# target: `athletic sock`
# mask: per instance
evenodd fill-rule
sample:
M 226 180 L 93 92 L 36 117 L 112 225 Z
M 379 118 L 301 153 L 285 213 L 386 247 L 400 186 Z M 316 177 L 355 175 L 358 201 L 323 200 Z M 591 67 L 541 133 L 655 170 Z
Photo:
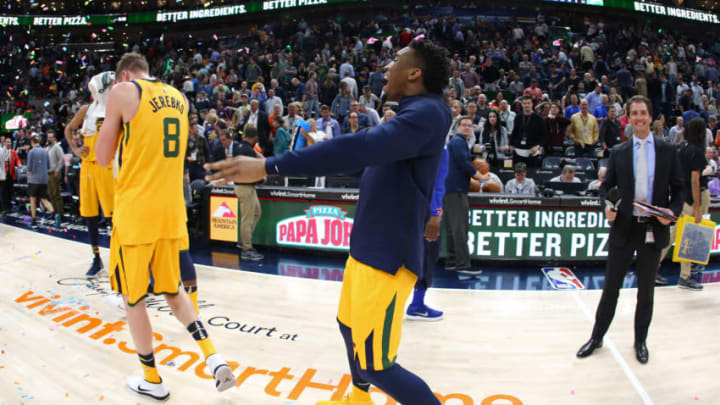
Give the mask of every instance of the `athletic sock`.
M 205 358 L 207 359 L 210 356 L 216 353 L 216 351 L 213 345 L 205 328 L 200 320 L 196 320 L 187 326 L 188 331 L 201 349 Z
M 143 368 L 145 380 L 151 383 L 159 383 L 162 381 L 158 373 L 155 363 L 154 354 L 152 353 L 145 355 L 137 353 Z
M 353 388 L 351 398 L 352 400 L 361 401 L 371 401 L 371 397 L 369 392 L 370 384 L 367 384 L 366 388 L 362 388 L 355 385 L 353 385 Z
M 93 246 L 97 246 L 99 245 L 98 241 L 99 237 L 99 217 L 86 217 L 87 221 L 88 231 L 90 239 L 90 244 Z
M 191 285 L 184 287 L 191 299 L 195 308 L 197 314 L 199 314 L 199 308 L 197 302 L 197 288 L 196 279 L 197 281 L 196 271 L 189 250 L 180 251 L 180 265 L 181 277 L 183 284 L 190 283 Z
M 359 363 L 355 357 L 354 350 L 354 346 L 351 329 L 338 320 L 338 324 L 346 347 L 346 352 L 350 368 L 353 385 L 353 393 L 357 390 L 368 392 L 370 388 L 370 383 L 360 375 Z M 362 395 L 359 392 L 358 395 Z
M 424 298 L 426 293 L 426 289 L 415 289 L 414 292 L 412 303 L 411 302 L 410 307 L 416 307 L 420 306 L 420 307 L 424 306 Z
M 197 287 L 196 285 L 193 285 L 189 286 L 184 286 L 185 289 L 193 303 L 196 312 L 199 316 L 198 298 Z
M 93 246 L 92 248 L 94 256 L 95 259 L 100 260 L 99 249 L 99 247 L 97 246 Z

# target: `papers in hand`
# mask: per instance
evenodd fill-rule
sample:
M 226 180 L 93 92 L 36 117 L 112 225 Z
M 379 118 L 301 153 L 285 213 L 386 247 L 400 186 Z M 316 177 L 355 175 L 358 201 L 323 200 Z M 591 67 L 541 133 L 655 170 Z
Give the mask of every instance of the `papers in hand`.
M 673 222 L 677 222 L 677 217 L 671 214 L 664 211 L 665 210 L 655 206 L 639 200 L 633 200 L 633 207 L 649 215 L 669 220 Z

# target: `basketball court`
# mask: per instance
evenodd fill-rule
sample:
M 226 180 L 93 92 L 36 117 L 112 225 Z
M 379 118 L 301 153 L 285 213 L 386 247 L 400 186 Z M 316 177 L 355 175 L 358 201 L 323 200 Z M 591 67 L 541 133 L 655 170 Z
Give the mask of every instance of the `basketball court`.
M 587 359 L 576 359 L 575 352 L 589 337 L 600 290 L 570 291 L 505 291 L 432 289 L 428 300 L 446 312 L 445 320 L 437 323 L 405 322 L 398 363 L 422 376 L 447 405 L 566 404 L 717 404 L 720 398 L 719 325 L 720 285 L 714 284 L 697 293 L 672 287 L 656 289 L 654 317 L 648 340 L 651 361 L 645 366 L 636 361 L 633 348 L 634 289 L 622 289 L 616 316 L 603 348 Z M 342 397 L 351 384 L 342 342 L 335 320 L 340 282 L 277 276 L 198 265 L 198 276 L 201 316 L 217 348 L 237 371 L 238 387 L 217 394 L 194 342 L 170 313 L 161 298 L 152 298 L 147 305 L 155 330 L 156 362 L 171 394 L 168 403 L 236 404 L 263 405 L 313 404 L 318 400 Z M 106 299 L 111 290 L 106 275 L 93 283 L 83 277 L 91 259 L 87 244 L 0 224 L 0 356 L 0 404 L 148 404 L 156 402 L 135 395 L 123 386 L 126 374 L 141 372 L 124 317 Z M 377 405 L 396 403 L 378 391 L 372 396 Z M 107 266 L 108 251 L 101 252 Z

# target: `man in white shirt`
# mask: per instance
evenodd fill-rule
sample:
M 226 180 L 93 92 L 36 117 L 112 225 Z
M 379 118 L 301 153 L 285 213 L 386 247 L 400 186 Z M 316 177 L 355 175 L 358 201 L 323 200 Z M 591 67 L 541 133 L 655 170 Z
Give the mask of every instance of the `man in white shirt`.
M 298 119 L 303 119 L 297 113 L 298 108 L 297 107 L 297 103 L 293 102 L 288 105 L 288 115 L 284 116 L 283 118 L 285 125 L 285 129 L 292 132 L 295 128 L 295 121 Z
M 358 100 L 358 86 L 356 81 L 352 75 L 351 77 L 351 72 L 349 71 L 345 71 L 345 75 L 341 81 L 347 83 L 351 93 L 354 100 Z
M 274 105 L 280 105 L 280 110 L 279 115 L 282 116 L 283 112 L 283 106 L 282 99 L 276 95 L 274 89 L 271 88 L 267 90 L 267 100 L 265 103 L 265 111 L 269 114 L 274 111 Z
M 676 125 L 670 128 L 669 134 L 670 142 L 676 145 L 678 145 L 683 142 L 685 138 L 684 135 L 684 119 L 680 116 L 676 116 Z
M 507 100 L 503 99 L 500 103 L 500 115 L 501 121 L 505 124 L 508 134 L 511 134 L 513 130 L 516 113 L 510 109 Z
M 549 182 L 581 183 L 581 180 L 574 175 L 576 171 L 575 166 L 569 164 L 564 166 L 561 175 L 552 178 Z
M 352 57 L 347 57 L 346 62 L 342 64 L 341 63 L 339 74 L 341 78 L 345 78 L 346 77 L 346 73 L 349 73 L 350 77 L 355 77 L 354 66 L 353 68 L 352 61 Z
M 685 93 L 689 88 L 689 86 L 683 82 L 683 78 L 681 74 L 679 77 L 678 75 L 678 83 L 676 87 L 676 104 L 680 104 L 680 99 Z
M 364 114 L 368 115 L 368 119 L 369 127 L 373 127 L 379 125 L 380 123 L 380 119 L 379 115 L 375 109 L 367 107 L 367 106 L 361 103 L 359 105 L 359 111 Z
M 330 107 L 324 104 L 320 106 L 320 113 L 321 117 L 317 120 L 316 125 L 318 131 L 326 132 L 328 140 L 329 139 L 339 136 L 341 133 L 340 125 L 338 121 L 331 117 L 330 112 Z
M 260 112 L 259 107 L 259 102 L 255 99 L 254 99 L 250 102 L 251 106 L 251 111 L 250 109 L 249 113 L 248 117 L 246 121 L 246 124 L 250 124 L 256 127 L 258 126 L 258 119 L 260 114 L 258 113 Z
M 691 84 L 691 89 L 693 96 L 693 103 L 699 108 L 703 105 L 702 101 L 702 97 L 704 93 L 704 91 L 702 87 L 697 79 L 695 79 Z
M 603 182 L 604 182 L 607 171 L 607 167 L 602 166 L 598 171 L 598 177 L 597 179 L 592 181 L 588 186 L 588 190 L 600 190 L 600 186 L 601 187 Z

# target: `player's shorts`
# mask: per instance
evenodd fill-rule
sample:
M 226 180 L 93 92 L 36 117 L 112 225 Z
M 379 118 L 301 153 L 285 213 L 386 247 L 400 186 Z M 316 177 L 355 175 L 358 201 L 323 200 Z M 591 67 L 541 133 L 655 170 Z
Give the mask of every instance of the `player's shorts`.
M 43 199 L 48 198 L 47 189 L 48 191 L 47 184 L 39 184 L 29 183 L 27 188 L 27 192 L 28 196 Z
M 106 217 L 112 217 L 114 209 L 114 192 L 115 180 L 112 172 L 112 168 L 106 168 L 101 166 L 96 162 L 83 161 L 80 170 L 80 215 L 84 217 L 94 217 L 99 216 L 99 205 L 102 206 L 103 212 Z
M 111 286 L 113 290 L 124 295 L 128 296 L 128 305 L 133 306 L 146 297 L 149 292 L 158 295 L 178 295 L 181 280 L 179 258 L 180 247 L 182 239 L 162 239 L 150 244 L 121 246 L 118 240 L 116 228 L 113 228 L 110 247 L 110 276 Z M 154 281 L 151 291 L 149 289 L 151 273 Z
M 346 263 L 338 313 L 338 321 L 351 329 L 356 361 L 363 370 L 381 371 L 392 367 L 395 363 L 402 332 L 402 322 L 404 315 L 404 305 L 417 280 L 417 276 L 406 268 L 401 268 L 393 275 L 371 267 L 359 262 L 350 256 Z

